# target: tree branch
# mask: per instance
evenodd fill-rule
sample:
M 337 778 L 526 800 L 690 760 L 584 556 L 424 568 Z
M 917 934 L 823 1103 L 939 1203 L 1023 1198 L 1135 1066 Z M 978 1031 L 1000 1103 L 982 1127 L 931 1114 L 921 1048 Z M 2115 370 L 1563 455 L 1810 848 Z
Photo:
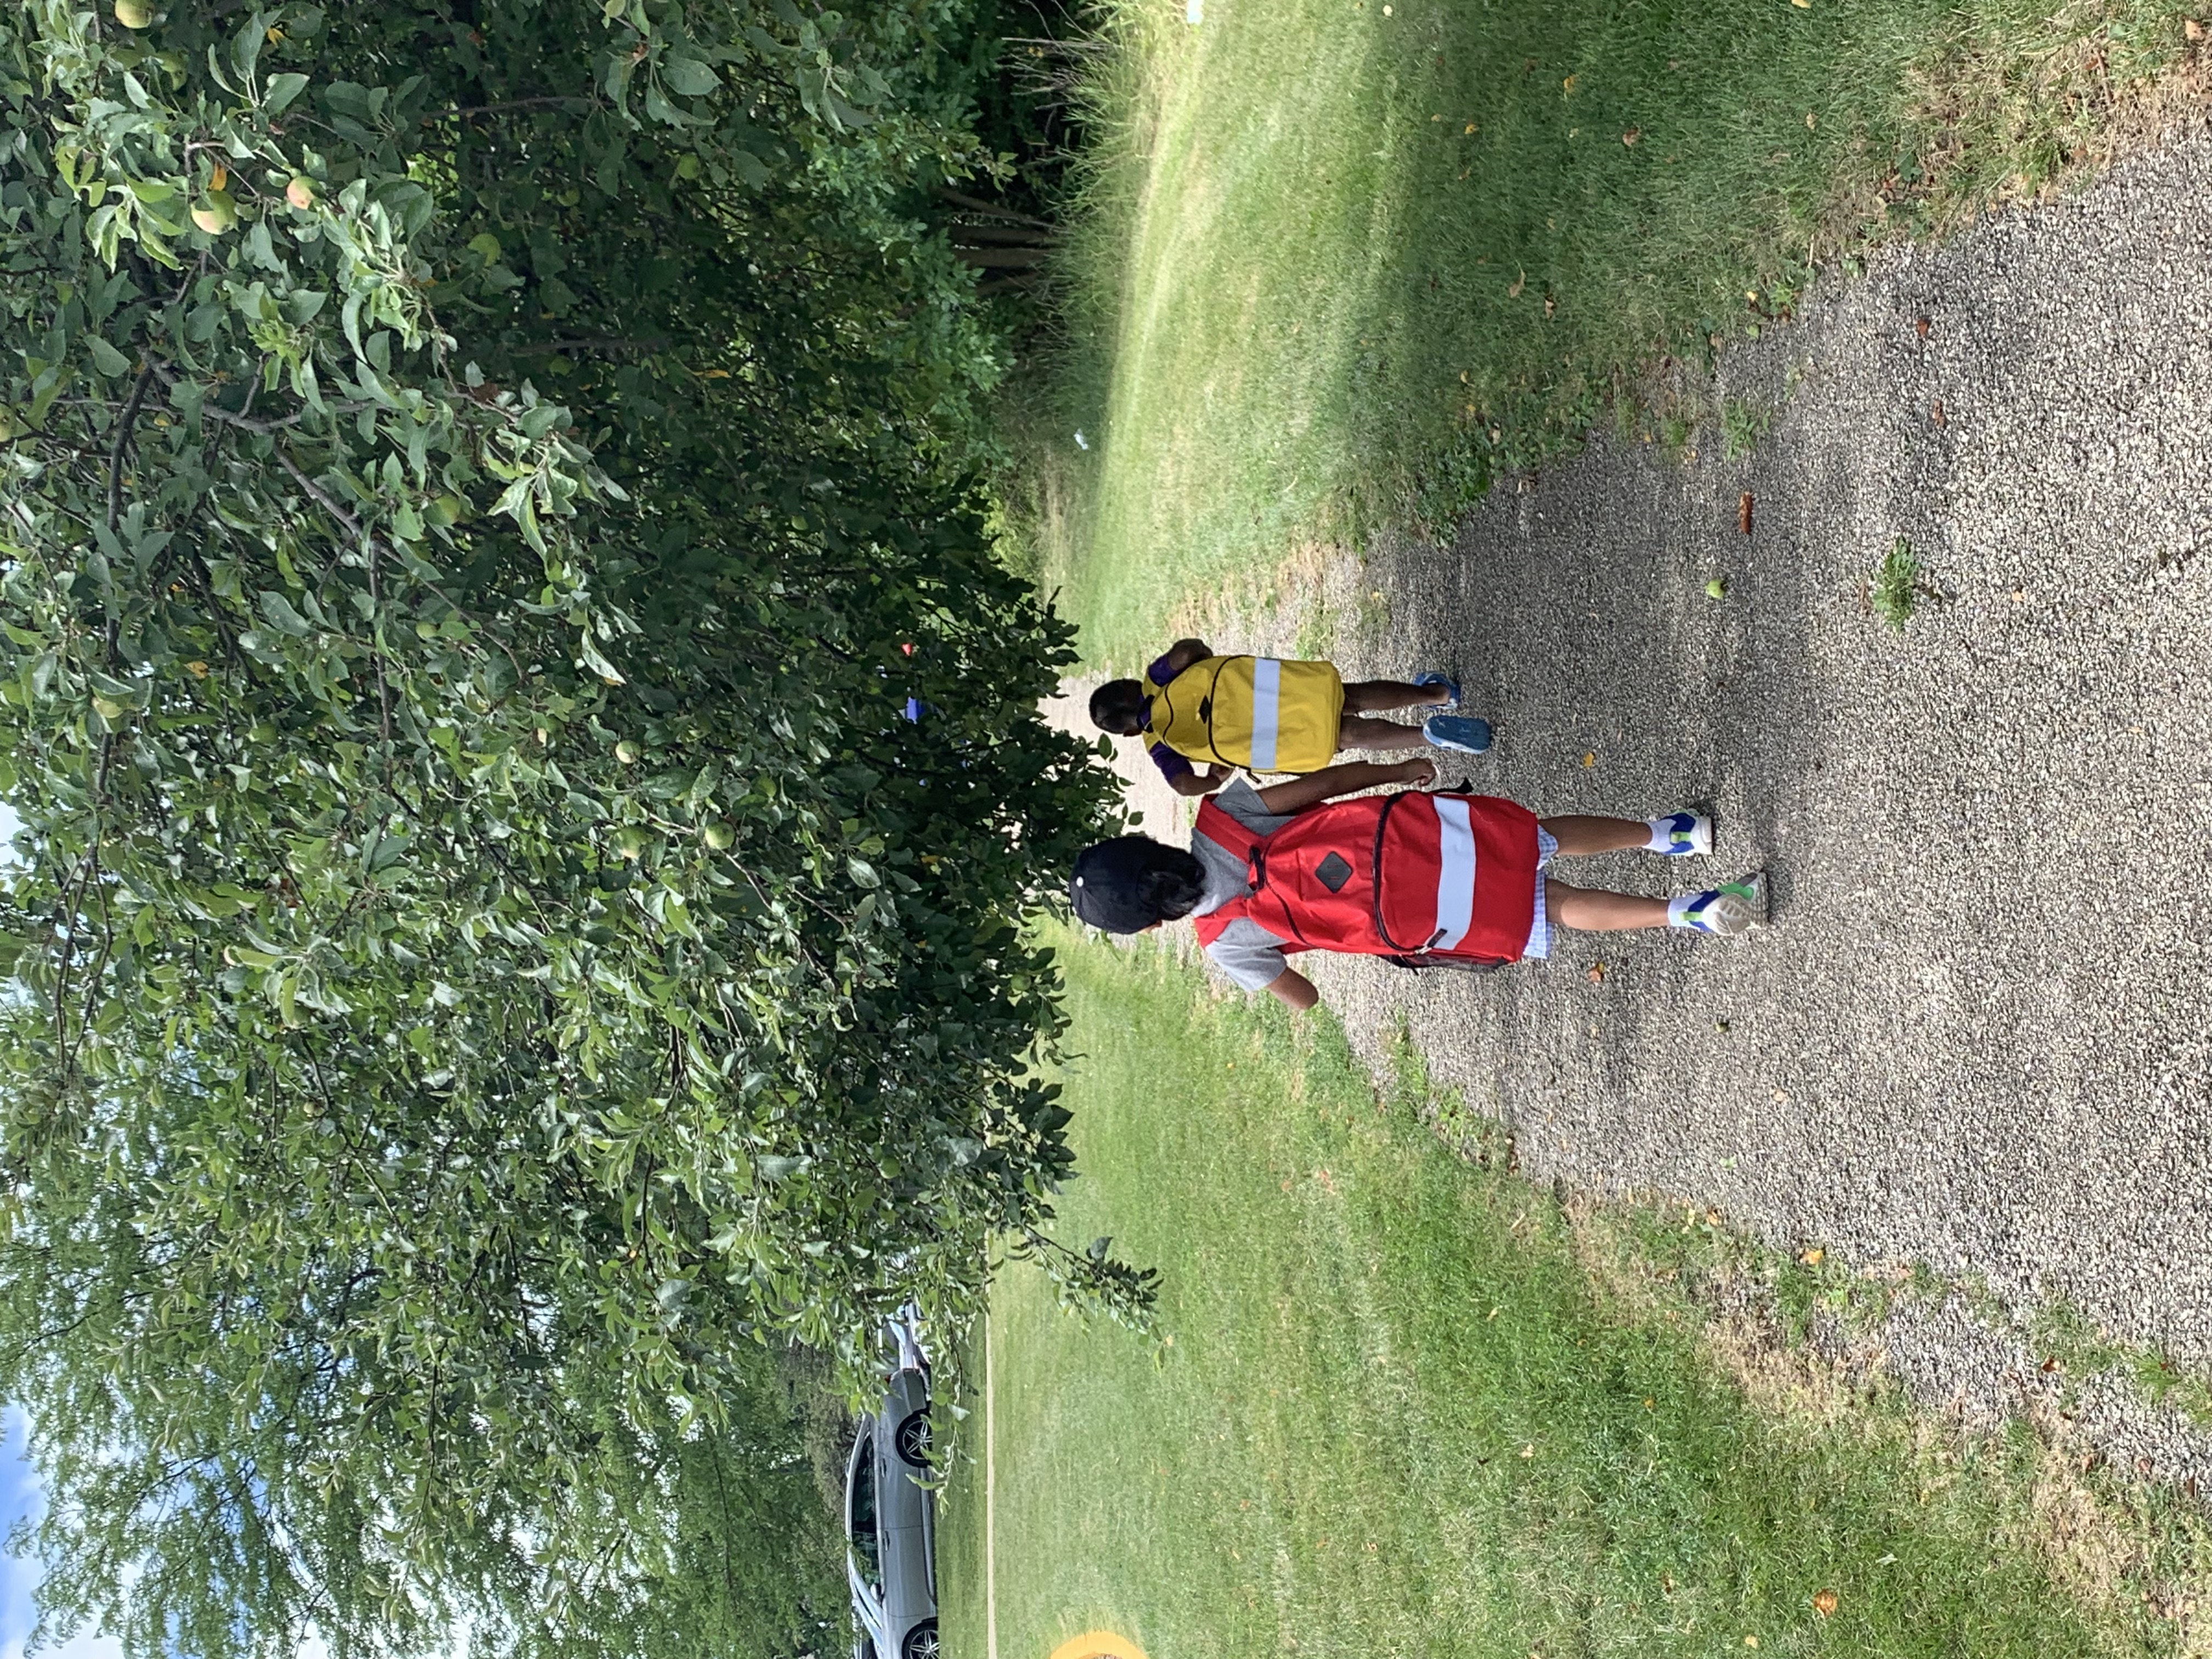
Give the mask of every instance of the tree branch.
M 210 419 L 221 424 L 258 434 L 269 434 L 290 428 L 302 422 L 311 411 L 304 405 L 292 414 L 270 420 L 254 420 L 249 415 L 260 383 L 258 375 L 246 379 L 246 395 L 240 410 L 235 413 L 204 400 L 199 411 L 204 419 Z M 325 405 L 325 412 L 334 416 L 350 414 L 374 405 L 370 399 L 354 399 Z M 175 380 L 158 365 L 149 365 L 165 386 L 174 386 Z
M 939 186 L 931 192 L 939 199 L 975 213 L 1052 232 L 1055 228 L 1048 222 L 945 186 Z
M 550 95 L 507 100 L 471 106 L 457 106 L 427 112 L 421 118 L 421 125 L 427 126 L 436 121 L 527 109 L 547 108 L 593 107 L 593 100 L 584 97 Z
M 659 349 L 669 343 L 664 336 L 632 338 L 619 337 L 592 337 L 514 346 L 507 349 L 509 356 L 544 355 L 571 350 L 646 351 Z
M 304 407 L 288 416 L 267 421 L 251 419 L 242 414 L 234 414 L 216 405 L 203 404 L 201 410 L 203 416 L 231 427 L 258 434 L 272 433 L 295 426 L 311 412 Z M 352 400 L 325 405 L 326 412 L 334 415 L 354 413 L 373 405 L 369 400 Z
M 366 539 L 360 521 L 341 506 L 296 465 L 280 447 L 274 453 L 281 465 L 300 487 L 356 540 Z
M 120 520 L 123 468 L 127 450 L 131 447 L 135 424 L 147 391 L 155 375 L 155 365 L 149 356 L 142 368 L 118 421 L 110 458 L 108 481 L 106 524 L 112 532 L 117 528 Z
M 365 542 L 368 580 L 374 611 L 371 620 L 371 649 L 380 705 L 380 727 L 387 787 L 390 782 L 392 750 L 392 716 L 389 688 L 380 630 L 381 622 L 380 564 L 381 544 L 375 537 L 365 535 L 361 524 L 308 477 L 280 447 L 273 452 L 286 472 L 358 542 Z

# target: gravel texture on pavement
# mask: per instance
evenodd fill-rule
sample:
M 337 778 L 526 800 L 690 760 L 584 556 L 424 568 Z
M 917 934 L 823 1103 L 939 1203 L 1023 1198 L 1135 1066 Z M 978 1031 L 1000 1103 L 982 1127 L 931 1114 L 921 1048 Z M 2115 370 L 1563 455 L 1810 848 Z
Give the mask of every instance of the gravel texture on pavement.
M 1510 1126 L 1528 1176 L 1712 1206 L 1764 1240 L 1869 1266 L 1911 1261 L 1982 1286 L 2019 1316 L 1994 1324 L 1954 1300 L 1902 1305 L 1887 1347 L 1915 1392 L 1975 1418 L 2057 1400 L 2025 1334 L 2030 1310 L 2063 1301 L 2115 1336 L 2198 1364 L 2212 1360 L 2212 1009 L 2203 936 L 2212 900 L 2212 142 L 2197 139 L 2126 162 L 2075 199 L 1991 216 L 1942 247 L 1900 247 L 1814 292 L 1794 321 L 1730 348 L 1693 389 L 1772 416 L 1751 453 L 1730 459 L 1710 416 L 1682 454 L 1601 433 L 1578 457 L 1532 477 L 1503 479 L 1448 546 L 1394 541 L 1329 564 L 1289 607 L 1220 644 L 1294 655 L 1318 602 L 1334 617 L 1346 678 L 1449 668 L 1500 736 L 1486 757 L 1449 757 L 1445 777 L 1555 813 L 1715 809 L 1718 844 L 1709 860 L 1613 854 L 1555 870 L 1577 884 L 1663 895 L 1767 868 L 1774 925 L 1738 941 L 1670 933 L 1562 935 L 1553 958 L 1478 977 L 1307 958 L 1328 1001 L 1371 1059 L 1403 1021 L 1442 1083 Z M 2118 1454 L 2212 1485 L 2203 1431 L 2100 1389 L 2077 1401 Z M 1869 580 L 1899 536 L 1923 565 L 1926 592 L 1900 635 L 1870 612 Z
M 1666 894 L 1767 867 L 1775 925 L 1738 942 L 1675 934 L 1565 935 L 1554 957 L 1477 980 L 1334 962 L 1324 989 L 1353 1030 L 1380 1034 L 1404 1017 L 1439 1077 L 1510 1123 L 1530 1173 L 1601 1191 L 1662 1192 L 1716 1206 L 1765 1237 L 1978 1276 L 2006 1304 L 2064 1299 L 2119 1335 L 2212 1360 L 2212 1012 L 2203 932 L 2212 909 L 2212 143 L 2197 141 L 2129 162 L 2075 200 L 1991 216 L 1942 248 L 1902 247 L 1723 358 L 1709 393 L 1774 414 L 1753 452 L 1729 460 L 1711 421 L 1682 456 L 1603 434 L 1571 463 L 1498 486 L 1448 546 L 1389 544 L 1370 553 L 1362 580 L 1386 597 L 1395 633 L 1359 671 L 1452 668 L 1500 739 L 1465 775 L 1544 811 L 1650 815 L 1698 802 L 1717 810 L 1716 855 L 1694 861 L 1618 854 L 1559 870 L 1578 884 Z M 1870 614 L 1868 581 L 1899 536 L 1921 560 L 1929 592 L 1900 635 Z

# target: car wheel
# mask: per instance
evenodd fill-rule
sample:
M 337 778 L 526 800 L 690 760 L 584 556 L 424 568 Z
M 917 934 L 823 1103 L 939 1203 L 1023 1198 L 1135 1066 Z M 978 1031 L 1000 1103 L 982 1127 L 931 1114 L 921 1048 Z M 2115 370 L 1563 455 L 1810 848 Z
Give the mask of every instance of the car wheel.
M 902 1644 L 902 1659 L 939 1659 L 941 1651 L 937 1621 L 932 1618 L 917 1624 L 907 1632 Z
M 895 1433 L 894 1443 L 901 1459 L 911 1466 L 926 1467 L 929 1462 L 932 1443 L 931 1420 L 928 1411 L 925 1408 L 910 1413 L 901 1421 Z

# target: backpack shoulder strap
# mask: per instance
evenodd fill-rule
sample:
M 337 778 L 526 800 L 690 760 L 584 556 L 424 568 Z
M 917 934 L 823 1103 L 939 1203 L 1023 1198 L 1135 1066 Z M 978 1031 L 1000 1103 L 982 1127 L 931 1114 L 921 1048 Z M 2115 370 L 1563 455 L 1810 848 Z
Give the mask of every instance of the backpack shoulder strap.
M 1195 824 L 1195 831 L 1231 853 L 1249 860 L 1261 839 L 1237 821 L 1210 797 L 1201 799 Z
M 1194 832 L 1247 864 L 1248 882 L 1255 880 L 1261 859 L 1261 840 L 1209 798 L 1201 799 Z M 1249 898 L 1237 897 L 1194 920 L 1194 927 L 1201 945 L 1210 945 L 1232 921 L 1248 914 Z

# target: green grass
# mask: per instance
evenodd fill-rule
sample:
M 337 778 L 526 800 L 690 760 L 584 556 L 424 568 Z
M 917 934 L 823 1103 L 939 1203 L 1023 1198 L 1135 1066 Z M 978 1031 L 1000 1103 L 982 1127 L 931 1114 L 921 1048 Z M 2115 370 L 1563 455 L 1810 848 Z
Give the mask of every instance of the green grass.
M 1721 404 L 1721 428 L 1725 458 L 1733 460 L 1749 455 L 1755 449 L 1772 423 L 1774 411 L 1770 408 L 1740 399 L 1725 398 Z
M 1660 1659 L 1749 1653 L 1905 1656 L 2129 1654 L 2172 1651 L 2177 1628 L 2146 1607 L 2151 1579 L 2186 1567 L 2190 1529 L 2016 1437 L 1966 1446 L 1917 1422 L 1889 1395 L 1856 1396 L 1780 1352 L 1729 1342 L 1678 1286 L 1750 1260 L 1725 1232 L 1685 1212 L 1586 1212 L 1510 1173 L 1500 1142 L 1458 1102 L 1426 1103 L 1443 1127 L 1421 1121 L 1418 1079 L 1380 1102 L 1330 1025 L 1215 998 L 1163 951 L 1067 946 L 1074 1063 L 1066 1081 L 1083 1176 L 1064 1195 L 1064 1238 L 1112 1235 L 1118 1252 L 1165 1270 L 1158 1341 L 1066 1316 L 1032 1269 L 1008 1267 L 993 1296 L 998 1651 L 1003 1659 L 1043 1659 L 1068 1636 L 1103 1626 L 1139 1642 L 1157 1659 L 1416 1655 Z M 957 1468 L 940 1534 L 947 1638 L 963 1659 L 984 1655 L 980 1462 Z M 1845 1292 L 1832 1268 L 1783 1273 L 1774 1296 L 1784 1327 Z M 970 1410 L 963 1445 L 977 1451 L 982 1413 Z
M 1874 574 L 1869 587 L 1869 604 L 1874 614 L 1894 631 L 1901 632 L 1918 607 L 1923 568 L 1905 538 L 1896 538 Z
M 1170 620 L 1199 620 L 1218 593 L 1262 594 L 1300 544 L 1358 538 L 1382 520 L 1442 521 L 1483 489 L 1495 466 L 1557 453 L 1613 403 L 1635 426 L 1635 378 L 1661 354 L 1696 354 L 1789 313 L 1813 264 L 1849 257 L 1871 240 L 1942 226 L 1991 199 L 2036 191 L 2102 144 L 2115 105 L 2181 53 L 2189 0 L 1700 0 L 1622 6 L 1613 0 L 1213 0 L 1200 27 L 1182 22 L 1183 0 L 1112 0 L 1106 29 L 1119 46 L 1094 89 L 1096 146 L 1069 216 L 1063 283 L 1073 320 L 1049 407 L 1030 423 L 1024 536 L 1048 584 L 1064 586 L 1093 660 L 1127 666 L 1151 650 Z

